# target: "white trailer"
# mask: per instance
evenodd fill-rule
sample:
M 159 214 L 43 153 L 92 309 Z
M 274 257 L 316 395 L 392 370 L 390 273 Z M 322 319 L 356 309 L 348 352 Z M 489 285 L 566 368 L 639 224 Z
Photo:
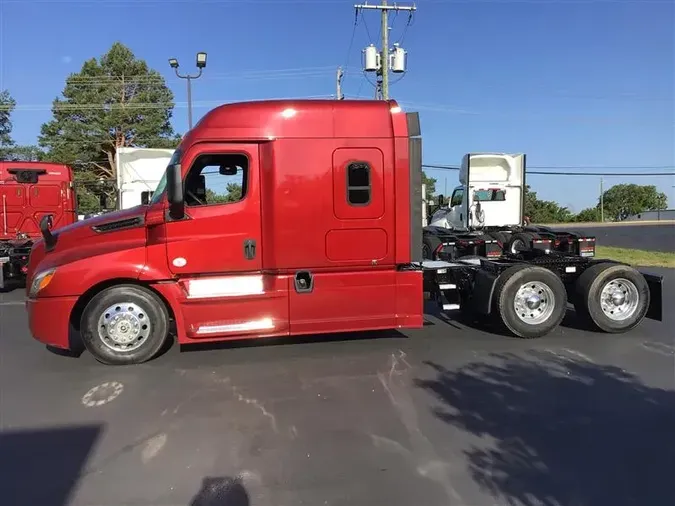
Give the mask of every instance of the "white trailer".
M 117 209 L 126 209 L 147 203 L 150 199 L 160 180 L 173 154 L 174 149 L 137 148 L 123 147 L 117 149 L 116 158 L 118 200 Z

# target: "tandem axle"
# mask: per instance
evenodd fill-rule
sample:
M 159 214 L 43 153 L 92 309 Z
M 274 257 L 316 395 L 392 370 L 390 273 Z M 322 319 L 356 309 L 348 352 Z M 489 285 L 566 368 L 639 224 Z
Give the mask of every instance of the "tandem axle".
M 579 317 L 596 330 L 612 333 L 625 332 L 635 327 L 645 318 L 662 321 L 662 277 L 641 272 L 627 265 L 618 262 L 573 256 L 540 253 L 535 250 L 521 254 L 519 258 L 490 259 L 479 257 L 466 257 L 453 262 L 439 261 L 426 261 L 415 265 L 424 271 L 424 284 L 425 298 L 435 300 L 443 311 L 459 310 L 464 316 L 474 320 L 496 320 L 507 333 L 519 338 L 538 338 L 550 333 L 561 323 L 566 313 L 568 303 L 573 304 Z

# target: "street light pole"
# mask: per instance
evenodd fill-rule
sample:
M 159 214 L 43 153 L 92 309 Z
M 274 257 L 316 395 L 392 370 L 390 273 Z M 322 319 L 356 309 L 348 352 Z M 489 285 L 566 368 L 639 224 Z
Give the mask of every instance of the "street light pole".
M 186 79 L 187 83 L 188 118 L 188 126 L 190 131 L 192 128 L 192 103 L 191 80 L 201 77 L 203 70 L 206 66 L 207 56 L 206 52 L 199 52 L 196 56 L 196 65 L 198 69 L 198 73 L 194 75 L 186 74 L 180 74 L 178 70 L 179 64 L 177 58 L 170 58 L 169 61 L 170 65 L 175 71 L 177 78 Z

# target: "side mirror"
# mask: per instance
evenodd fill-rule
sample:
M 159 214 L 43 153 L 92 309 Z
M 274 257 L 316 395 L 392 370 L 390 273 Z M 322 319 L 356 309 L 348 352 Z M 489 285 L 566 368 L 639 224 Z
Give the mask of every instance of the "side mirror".
M 438 196 L 438 206 L 441 207 L 444 205 L 444 200 L 445 200 L 443 195 L 441 194 L 439 195 Z
M 99 195 L 99 205 L 102 211 L 107 209 L 108 203 L 107 195 L 103 193 Z
M 180 164 L 168 165 L 167 172 L 167 197 L 169 205 L 169 217 L 174 220 L 179 220 L 183 218 L 185 214 L 185 206 L 183 192 L 183 184 Z

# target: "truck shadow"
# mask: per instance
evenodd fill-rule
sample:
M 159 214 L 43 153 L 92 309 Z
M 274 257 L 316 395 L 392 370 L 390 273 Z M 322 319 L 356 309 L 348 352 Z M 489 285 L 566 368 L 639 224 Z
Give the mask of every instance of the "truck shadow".
M 446 316 L 439 317 L 449 324 L 456 328 L 462 328 L 451 322 L 457 322 L 470 328 L 479 331 L 501 336 L 505 336 L 505 332 L 495 323 L 488 319 L 477 319 L 473 320 L 463 315 L 459 314 L 453 315 L 451 319 Z M 574 309 L 568 309 L 560 325 L 562 327 L 574 330 L 597 333 L 602 334 L 596 328 L 589 326 L 587 322 L 579 318 Z
M 593 505 L 656 505 L 675 504 L 675 488 L 671 485 L 675 450 L 673 432 L 675 425 L 675 392 L 645 385 L 635 376 L 619 368 L 578 359 L 567 359 L 542 351 L 518 355 L 508 353 L 491 355 L 453 371 L 433 362 L 426 363 L 436 374 L 432 380 L 416 380 L 416 386 L 430 392 L 437 402 L 432 411 L 439 419 L 456 429 L 477 436 L 483 440 L 464 451 L 468 469 L 474 481 L 500 504 L 528 506 Z

